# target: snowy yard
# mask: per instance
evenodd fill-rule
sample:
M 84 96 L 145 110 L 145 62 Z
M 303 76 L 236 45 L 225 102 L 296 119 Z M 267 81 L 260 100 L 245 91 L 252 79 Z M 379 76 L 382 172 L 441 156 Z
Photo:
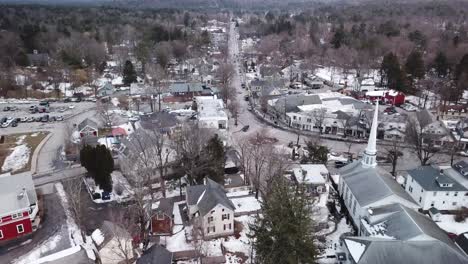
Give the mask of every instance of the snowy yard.
M 339 239 L 341 235 L 345 233 L 352 232 L 353 230 L 351 226 L 346 224 L 346 219 L 344 218 L 343 217 L 339 223 L 338 222 L 337 229 L 334 233 L 327 235 L 326 239 L 326 243 L 325 245 L 326 247 L 322 255 L 323 256 L 335 255 L 336 252 L 342 252 Z
M 468 223 L 466 220 L 463 222 L 456 222 L 454 219 L 454 215 L 441 215 L 440 220 L 440 222 L 436 222 L 436 223 L 439 227 L 447 232 L 456 234 L 458 235 L 465 232 L 468 232 Z
M 261 206 L 259 201 L 253 196 L 245 196 L 247 197 L 235 198 L 230 198 L 235 207 L 235 213 L 253 213 L 261 209 Z
M 93 202 L 98 203 L 106 203 L 115 201 L 118 202 L 123 202 L 127 201 L 131 198 L 132 194 L 131 187 L 127 180 L 120 171 L 113 171 L 111 175 L 112 179 L 113 189 L 112 193 L 110 195 L 110 199 L 106 200 L 100 199 L 102 198 L 97 199 L 93 199 Z M 95 193 L 99 193 L 101 198 L 104 191 L 96 185 L 92 178 L 84 178 L 85 184 L 91 196 Z
M 36 148 L 42 140 L 46 137 L 47 133 L 43 132 L 37 132 L 35 133 L 7 135 L 6 134 L 4 143 L 0 144 L 0 164 L 2 164 L 1 168 L 2 172 L 8 172 L 17 173 L 25 171 L 30 169 L 31 156 Z

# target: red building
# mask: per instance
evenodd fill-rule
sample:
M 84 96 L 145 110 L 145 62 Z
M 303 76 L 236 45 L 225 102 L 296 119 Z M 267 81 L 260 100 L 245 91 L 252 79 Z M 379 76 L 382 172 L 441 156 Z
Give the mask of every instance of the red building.
M 163 198 L 159 202 L 158 208 L 154 212 L 151 218 L 151 233 L 154 235 L 172 235 L 172 229 L 174 224 L 173 219 L 173 204 L 170 199 Z
M 393 105 L 398 106 L 405 103 L 405 97 L 404 93 L 393 90 L 379 90 L 377 91 L 370 91 L 366 93 L 366 98 L 373 102 L 377 100 L 384 103 Z
M 31 175 L 30 173 L 15 174 L 13 177 L 10 173 L 0 175 L 0 242 L 9 240 L 30 234 L 36 229 L 39 224 L 38 210 L 37 197 Z

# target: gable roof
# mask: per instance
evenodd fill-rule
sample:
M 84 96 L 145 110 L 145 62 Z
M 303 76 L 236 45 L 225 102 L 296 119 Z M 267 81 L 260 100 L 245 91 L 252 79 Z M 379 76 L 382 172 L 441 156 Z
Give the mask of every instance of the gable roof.
M 2 201 L 0 207 L 0 216 L 7 213 L 13 212 L 17 210 L 24 209 L 37 202 L 37 197 L 31 173 L 29 172 L 26 172 L 18 174 L 12 175 L 10 173 L 0 174 L 0 201 Z M 23 194 L 23 188 L 25 191 Z
M 208 178 L 205 185 L 188 186 L 187 191 L 187 201 L 188 205 L 197 205 L 199 211 L 202 216 L 207 214 L 212 209 L 219 204 L 231 209 L 231 210 L 235 210 L 235 206 L 227 196 L 225 192 L 223 187 L 219 184 Z
M 98 129 L 98 126 L 96 122 L 88 118 L 84 119 L 78 126 L 78 130 L 80 131 L 82 130 L 87 126 L 92 127 L 90 128 Z
M 145 251 L 145 253 L 138 259 L 136 263 L 139 264 L 172 264 L 173 257 L 173 253 L 169 251 L 165 248 L 160 245 L 156 244 L 155 244 Z
M 435 121 L 435 117 L 430 113 L 428 109 L 423 109 L 423 110 L 416 112 L 416 117 L 419 123 L 419 125 L 423 128 L 432 123 Z
M 110 241 L 114 239 L 114 237 L 121 238 L 125 237 L 129 239 L 131 239 L 131 237 L 127 230 L 124 229 L 118 225 L 115 224 L 109 221 L 105 220 L 99 229 L 104 237 L 104 238 L 103 242 L 99 245 L 100 248 L 104 248 Z
M 171 218 L 172 218 L 173 212 L 173 203 L 170 201 L 172 200 L 167 198 L 163 198 L 159 200 L 159 204 L 157 209 L 155 211 L 159 213 L 160 212 L 166 215 Z
M 439 170 L 431 166 L 421 166 L 417 168 L 407 172 L 424 190 L 429 191 L 467 191 L 467 189 L 459 183 Z M 440 187 L 439 183 L 445 183 L 452 184 L 452 187 Z
M 344 167 L 339 170 L 341 177 L 349 188 L 361 207 L 363 207 L 382 200 L 386 199 L 388 204 L 395 202 L 402 203 L 408 206 L 417 206 L 414 201 L 396 181 L 392 179 L 390 174 L 378 166 L 367 168 L 363 167 L 361 160 L 357 160 L 352 163 Z
M 198 83 L 175 83 L 170 85 L 169 89 L 171 93 L 178 93 L 197 92 L 201 92 L 204 90 L 203 85 L 204 84 Z
M 319 96 L 315 94 L 313 95 L 296 94 L 294 95 L 289 95 L 283 98 L 278 99 L 275 103 L 275 108 L 279 111 L 284 112 L 282 111 L 289 112 L 298 112 L 298 106 L 316 104 L 321 104 L 322 102 Z
M 417 263 L 432 264 L 448 263 L 453 264 L 467 264 L 468 260 L 461 251 L 449 246 L 446 244 L 437 240 L 404 241 L 370 237 L 346 237 L 345 244 L 348 248 L 354 261 L 359 264 L 393 264 L 397 263 L 406 264 L 413 264 Z

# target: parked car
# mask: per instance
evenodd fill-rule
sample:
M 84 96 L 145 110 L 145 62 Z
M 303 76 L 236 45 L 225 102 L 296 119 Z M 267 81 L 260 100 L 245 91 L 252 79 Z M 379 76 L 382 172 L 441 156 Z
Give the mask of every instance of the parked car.
M 14 121 L 11 123 L 12 128 L 13 127 L 17 127 L 18 126 L 18 122 Z
M 40 101 L 39 105 L 42 106 L 47 106 L 48 108 L 49 104 L 49 101 L 45 100 L 44 101 Z
M 10 107 L 6 106 L 3 108 L 3 111 L 7 112 L 5 111 L 10 111 Z
M 35 118 L 33 117 L 28 117 L 27 122 L 34 122 L 35 120 Z
M 10 111 L 16 111 L 19 109 L 15 106 L 11 106 L 13 107 L 10 107 Z
M 53 116 L 49 118 L 49 122 L 55 122 L 56 121 L 56 117 L 54 116 Z
M 38 112 L 38 107 L 36 106 L 30 106 L 29 111 L 29 112 L 33 114 Z
M 249 125 L 244 126 L 241 130 L 241 131 L 245 132 L 249 129 Z
M 41 122 L 48 122 L 49 120 L 49 115 L 45 115 L 41 118 Z
M 63 119 L 64 121 L 63 116 L 57 116 L 56 119 L 56 121 L 63 121 Z
M 28 122 L 29 118 L 27 117 L 22 117 L 20 120 L 20 122 Z
M 0 123 L 3 123 L 7 121 L 7 119 L 8 118 L 4 117 L 0 119 Z
M 41 122 L 42 118 L 39 116 L 38 116 L 34 118 L 34 121 L 37 122 Z

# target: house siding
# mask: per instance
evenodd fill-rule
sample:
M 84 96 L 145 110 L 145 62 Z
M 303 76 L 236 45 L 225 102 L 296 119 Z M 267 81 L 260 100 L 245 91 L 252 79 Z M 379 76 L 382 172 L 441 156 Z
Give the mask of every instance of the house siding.
M 234 211 L 219 204 L 213 208 L 210 212 L 203 216 L 203 228 L 204 236 L 208 238 L 212 237 L 225 236 L 234 234 Z M 222 217 L 223 214 L 228 214 L 230 218 L 222 220 Z M 208 228 L 213 228 L 214 226 L 215 231 L 206 232 Z M 213 217 L 213 221 L 209 221 L 209 217 Z M 226 230 L 223 229 L 226 225 Z M 229 230 L 229 224 L 231 225 Z
M 171 218 L 165 215 L 164 214 L 164 219 L 160 220 L 157 219 L 157 215 L 154 215 L 152 219 L 152 231 L 153 235 L 159 235 L 172 234 L 172 231 L 173 223 Z
M 11 220 L 6 221 L 2 220 L 2 222 L 0 225 L 0 229 L 3 235 L 3 236 L 0 240 L 0 241 L 4 241 L 15 238 L 32 233 L 32 223 L 27 212 L 24 212 L 22 218 Z M 20 233 L 18 233 L 17 228 L 18 225 L 23 225 L 23 228 L 24 232 Z M 11 219 L 11 215 L 10 218 L 5 217 L 1 219 Z

